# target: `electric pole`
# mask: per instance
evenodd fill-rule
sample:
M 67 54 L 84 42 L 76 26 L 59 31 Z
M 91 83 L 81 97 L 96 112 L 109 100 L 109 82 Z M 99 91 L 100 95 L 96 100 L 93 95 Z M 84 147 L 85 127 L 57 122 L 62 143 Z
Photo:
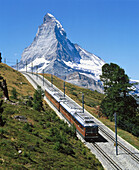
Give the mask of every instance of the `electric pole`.
M 17 60 L 17 72 L 18 70 L 18 58 Z
M 27 60 L 26 62 L 26 74 L 27 72 Z
M 53 74 L 51 74 L 51 85 L 53 88 Z
M 36 70 L 37 68 L 36 73 L 36 77 L 38 80 L 38 66 L 36 66 Z
M 44 85 L 44 68 L 43 70 L 43 87 Z
M 65 80 L 63 84 L 64 94 L 64 98 L 65 96 Z
M 31 66 L 32 70 L 32 76 L 33 74 L 33 61 L 32 64 L 32 68 Z
M 118 150 L 117 137 L 117 116 L 115 111 L 114 115 L 115 121 L 115 141 L 116 151 L 116 155 L 118 155 Z
M 82 102 L 83 114 L 84 112 L 84 93 L 82 93 Z

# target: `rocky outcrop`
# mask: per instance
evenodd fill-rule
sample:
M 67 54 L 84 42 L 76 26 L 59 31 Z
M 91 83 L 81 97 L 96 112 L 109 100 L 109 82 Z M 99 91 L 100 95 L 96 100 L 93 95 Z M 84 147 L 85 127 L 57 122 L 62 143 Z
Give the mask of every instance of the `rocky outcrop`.
M 9 100 L 9 96 L 7 86 L 6 80 L 1 76 L 0 77 L 0 88 L 3 92 L 3 94 L 6 100 Z
M 67 78 L 65 80 L 70 83 L 74 84 L 78 86 L 90 89 L 94 91 L 95 90 L 100 92 L 103 93 L 103 87 L 101 82 L 97 81 L 93 80 L 95 79 L 90 78 L 83 74 L 77 72 L 72 74 L 71 74 L 65 77 Z

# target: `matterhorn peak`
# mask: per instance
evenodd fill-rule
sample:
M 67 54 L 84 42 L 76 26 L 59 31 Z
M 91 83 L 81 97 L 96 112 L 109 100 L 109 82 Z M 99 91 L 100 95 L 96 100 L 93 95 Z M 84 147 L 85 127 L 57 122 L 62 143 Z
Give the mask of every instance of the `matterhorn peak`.
M 23 51 L 22 57 L 20 63 L 18 64 L 18 68 L 22 71 L 26 70 L 30 71 L 33 69 L 34 73 L 35 72 L 37 68 L 37 72 L 43 72 L 53 74 L 62 79 L 69 82 L 82 86 L 86 86 L 91 89 L 95 90 L 102 91 L 101 83 L 99 86 L 99 76 L 101 73 L 101 68 L 104 63 L 104 61 L 95 55 L 88 52 L 79 46 L 74 44 L 67 38 L 66 33 L 61 24 L 52 14 L 48 13 L 44 16 L 43 21 L 43 23 L 39 26 L 38 30 L 33 42 Z M 80 74 L 75 74 L 75 73 L 79 73 Z
M 55 27 L 56 26 L 59 31 L 61 35 L 66 37 L 66 33 L 60 22 L 52 15 L 52 14 L 48 13 L 44 16 L 43 23 L 43 25 L 51 25 L 51 24 Z
M 52 21 L 56 21 L 56 19 L 52 14 L 48 13 L 44 16 L 43 23 L 51 22 Z

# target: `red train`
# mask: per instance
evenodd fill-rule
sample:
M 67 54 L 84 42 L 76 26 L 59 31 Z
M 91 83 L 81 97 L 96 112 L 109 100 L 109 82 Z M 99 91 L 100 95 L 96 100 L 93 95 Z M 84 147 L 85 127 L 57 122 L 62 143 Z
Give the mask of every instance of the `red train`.
M 83 110 L 79 105 L 72 101 L 68 96 L 64 97 L 63 93 L 59 90 L 57 88 L 51 87 L 50 86 L 45 89 L 45 95 L 49 100 L 58 110 L 58 111 L 62 113 L 62 114 L 69 123 L 73 125 L 74 124 L 76 128 L 76 129 L 81 136 L 86 140 L 95 139 L 93 138 L 98 138 L 98 125 L 92 120 L 94 119 L 93 116 L 92 116 L 86 112 L 83 112 Z

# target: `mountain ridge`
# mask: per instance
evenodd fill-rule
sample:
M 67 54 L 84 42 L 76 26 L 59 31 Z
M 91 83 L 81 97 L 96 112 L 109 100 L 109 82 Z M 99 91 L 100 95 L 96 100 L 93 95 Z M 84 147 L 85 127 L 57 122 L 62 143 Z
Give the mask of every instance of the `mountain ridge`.
M 96 90 L 103 93 L 103 87 L 100 81 L 100 76 L 102 72 L 101 68 L 105 63 L 101 58 L 87 51 L 81 47 L 77 44 L 72 43 L 67 37 L 67 35 L 63 27 L 60 23 L 54 16 L 47 12 L 43 19 L 43 23 L 39 27 L 35 37 L 31 45 L 24 49 L 22 55 L 21 60 L 18 65 L 20 71 L 26 71 L 26 64 L 27 66 L 27 71 L 31 71 L 35 72 L 46 73 L 53 74 L 62 79 L 83 87 L 87 87 L 92 90 Z M 86 80 L 86 85 L 82 80 Z
M 83 77 L 89 81 L 86 81 L 86 86 L 91 88 L 92 90 L 96 90 L 100 92 L 104 92 L 103 91 L 102 85 L 99 80 L 99 76 L 101 73 L 101 68 L 104 63 L 105 65 L 105 62 L 99 57 L 87 51 L 81 47 L 77 44 L 72 43 L 67 37 L 67 35 L 63 27 L 60 23 L 54 16 L 49 13 L 48 13 L 43 17 L 43 22 L 39 27 L 35 37 L 31 45 L 24 49 L 24 50 L 22 54 L 21 60 L 18 65 L 20 71 L 24 71 L 26 70 L 26 66 L 27 64 L 27 69 L 28 71 L 32 71 L 32 67 L 34 72 L 38 72 L 42 73 L 43 72 L 53 74 L 60 78 L 61 78 L 66 81 L 68 81 L 70 76 L 74 76 L 74 85 L 76 81 L 77 82 L 78 86 Z M 75 81 L 75 74 L 76 74 L 80 75 L 77 80 Z M 94 80 L 92 86 L 91 86 L 89 78 Z M 81 86 L 82 86 L 82 82 L 80 85 Z M 70 82 L 72 83 L 71 79 Z M 85 87 L 84 84 L 83 87 Z

